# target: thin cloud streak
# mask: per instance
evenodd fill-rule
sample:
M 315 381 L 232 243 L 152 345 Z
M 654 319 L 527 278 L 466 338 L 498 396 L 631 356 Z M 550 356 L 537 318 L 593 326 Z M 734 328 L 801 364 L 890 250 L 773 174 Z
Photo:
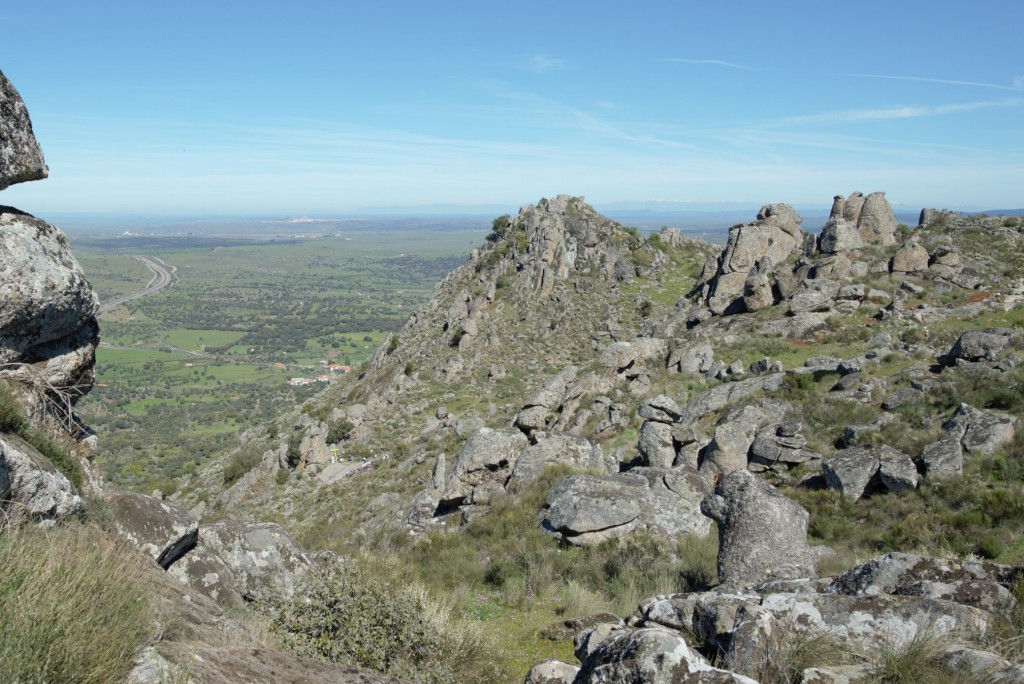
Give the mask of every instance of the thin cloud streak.
M 529 69 L 537 73 L 547 73 L 553 71 L 564 69 L 566 65 L 564 61 L 546 54 L 542 53 L 531 57 L 528 62 Z
M 876 74 L 854 73 L 844 73 L 838 75 L 848 77 L 922 82 L 952 85 L 960 85 L 1012 91 L 1019 91 L 1024 90 L 1024 78 L 1020 77 L 1014 78 L 1014 84 L 1010 86 L 980 82 L 922 77 Z
M 785 118 L 782 124 L 835 123 L 845 123 L 861 121 L 874 121 L 939 116 L 995 108 L 1015 107 L 1024 103 L 1024 98 L 1011 98 L 1002 100 L 932 106 L 897 106 L 874 109 L 852 110 L 826 112 L 819 114 Z
M 711 65 L 722 66 L 734 69 L 743 70 L 751 70 L 752 68 L 748 66 L 733 63 L 721 60 L 706 59 L 673 58 L 661 58 L 655 61 L 684 63 L 694 65 Z

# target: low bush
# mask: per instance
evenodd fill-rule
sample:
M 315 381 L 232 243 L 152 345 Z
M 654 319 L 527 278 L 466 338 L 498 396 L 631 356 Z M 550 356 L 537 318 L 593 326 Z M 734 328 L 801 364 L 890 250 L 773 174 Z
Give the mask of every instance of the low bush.
M 356 562 L 339 560 L 318 567 L 307 573 L 292 599 L 267 598 L 259 602 L 260 609 L 270 618 L 272 631 L 278 635 L 286 648 L 302 655 L 327 661 L 364 667 L 419 682 L 487 681 L 495 675 L 488 667 L 490 653 L 479 632 L 453 616 L 449 607 L 432 600 L 423 587 L 407 580 L 400 582 L 376 561 L 372 568 L 364 569 Z

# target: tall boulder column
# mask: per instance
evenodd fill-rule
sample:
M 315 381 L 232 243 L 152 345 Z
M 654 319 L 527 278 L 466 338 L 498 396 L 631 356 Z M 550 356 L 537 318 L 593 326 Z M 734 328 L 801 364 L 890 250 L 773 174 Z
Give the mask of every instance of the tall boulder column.
M 701 502 L 701 512 L 718 522 L 720 545 L 718 556 L 719 583 L 733 589 L 749 588 L 770 580 L 815 577 L 814 556 L 805 536 L 810 513 L 796 502 L 787 498 L 746 470 L 738 470 L 724 477 L 713 493 Z
M 34 135 L 27 109 L 20 95 L 4 74 L 0 70 L 0 191 L 16 183 L 47 178 L 48 172 L 42 152 Z
M 0 206 L 0 373 L 14 380 L 33 420 L 56 417 L 63 428 L 78 437 L 80 432 L 70 411 L 71 406 L 92 387 L 94 380 L 95 349 L 98 344 L 98 299 L 71 251 L 68 241 L 59 229 L 17 209 Z M 0 190 L 16 183 L 45 178 L 47 169 L 24 102 L 6 77 L 0 72 Z

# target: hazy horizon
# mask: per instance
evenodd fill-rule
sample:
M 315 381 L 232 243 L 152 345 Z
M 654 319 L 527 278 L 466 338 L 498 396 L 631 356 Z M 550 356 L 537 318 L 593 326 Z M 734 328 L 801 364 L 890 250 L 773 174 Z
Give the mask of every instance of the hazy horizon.
M 626 8 L 619 2 L 547 3 L 398 2 L 379 5 L 300 0 L 287 6 L 263 1 L 157 5 L 110 0 L 81 4 L 41 1 L 5 9 L 4 72 L 23 96 L 51 171 L 49 180 L 9 187 L 0 201 L 43 216 L 55 212 L 322 215 L 438 205 L 500 207 L 503 214 L 553 193 L 584 195 L 595 207 L 651 201 L 812 205 L 828 203 L 833 195 L 884 190 L 894 207 L 980 210 L 1024 206 L 1024 67 L 1017 52 L 1024 6 L 1000 1 L 862 2 L 853 10 L 846 5 L 794 3 L 768 7 L 752 0 L 716 5 L 643 0 Z

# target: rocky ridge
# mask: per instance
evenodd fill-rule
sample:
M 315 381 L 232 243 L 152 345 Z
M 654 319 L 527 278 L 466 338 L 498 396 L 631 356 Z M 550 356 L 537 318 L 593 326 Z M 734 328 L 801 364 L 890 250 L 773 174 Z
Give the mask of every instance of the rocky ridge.
M 984 589 L 993 601 L 967 599 L 973 579 L 958 576 L 939 588 L 926 573 L 866 598 L 833 600 L 833 578 L 816 577 L 834 550 L 808 541 L 808 511 L 797 502 L 829 491 L 850 501 L 907 496 L 964 475 L 966 461 L 1012 447 L 1019 418 L 1014 399 L 987 400 L 984 408 L 947 398 L 964 389 L 979 397 L 977 382 L 1014 385 L 1021 344 L 1014 325 L 1024 289 L 1015 255 L 1022 238 L 1013 219 L 966 218 L 924 209 L 919 227 L 898 226 L 883 193 L 835 198 L 830 218 L 817 234 L 803 232 L 801 217 L 787 205 L 765 205 L 753 222 L 732 227 L 724 251 L 665 231 L 646 241 L 600 216 L 578 198 L 560 197 L 524 207 L 517 218 L 501 217 L 488 241 L 437 287 L 433 300 L 381 347 L 357 383 L 323 395 L 321 408 L 282 426 L 307 442 L 340 422 L 350 427 L 340 445 L 357 453 L 390 453 L 396 458 L 361 485 L 323 478 L 334 466 L 313 455 L 294 471 L 280 448 L 228 491 L 218 492 L 216 468 L 184 488 L 182 502 L 213 501 L 218 509 L 301 516 L 319 528 L 359 519 L 353 540 L 368 540 L 401 526 L 417 537 L 448 533 L 487 515 L 493 503 L 515 496 L 550 465 L 577 471 L 552 486 L 535 522 L 564 545 L 598 545 L 640 534 L 664 538 L 707 533 L 714 519 L 720 538 L 718 588 L 686 599 L 724 606 L 713 633 L 699 630 L 704 656 L 683 655 L 680 649 L 703 612 L 656 623 L 638 615 L 597 628 L 602 636 L 580 634 L 579 665 L 550 663 L 528 681 L 600 681 L 625 674 L 606 665 L 658 645 L 654 661 L 681 663 L 693 677 L 737 677 L 758 670 L 749 660 L 798 615 L 817 613 L 810 630 L 846 637 L 851 614 L 873 616 L 874 624 L 901 624 L 897 647 L 937 620 L 954 632 L 984 628 L 1006 618 L 1013 565 Z M 823 667 L 803 674 L 804 681 L 851 681 L 871 674 L 863 667 L 852 674 Z M 950 659 L 1001 668 L 1012 678 L 1013 666 L 960 647 Z M 694 675 L 709 668 L 702 656 L 733 664 L 733 674 Z M 343 510 L 316 507 L 325 498 L 346 502 Z M 596 647 L 612 631 L 619 651 Z M 287 474 L 283 492 L 262 484 Z M 868 640 L 855 647 L 867 655 L 880 644 Z

